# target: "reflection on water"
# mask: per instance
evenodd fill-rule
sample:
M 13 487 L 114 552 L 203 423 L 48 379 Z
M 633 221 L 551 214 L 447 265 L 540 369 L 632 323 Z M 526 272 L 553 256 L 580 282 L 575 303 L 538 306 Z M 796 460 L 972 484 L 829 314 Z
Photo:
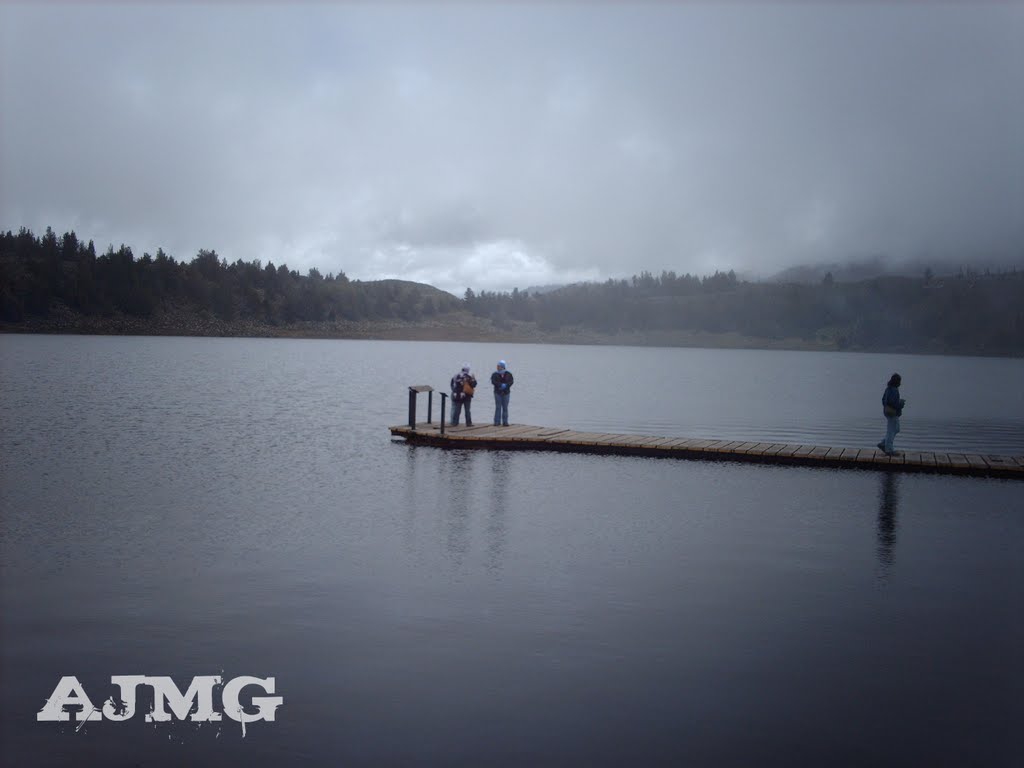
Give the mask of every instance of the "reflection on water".
M 425 449 L 416 446 L 412 444 L 406 444 L 405 459 L 405 481 L 403 485 L 404 491 L 404 503 L 396 505 L 392 512 L 397 527 L 401 534 L 404 546 L 407 552 L 413 552 L 416 544 L 416 515 L 419 503 L 420 484 L 423 480 L 418 471 L 420 457 Z
M 450 449 L 437 451 L 437 481 L 441 489 L 437 511 L 444 520 L 443 546 L 448 559 L 453 566 L 463 566 L 469 558 L 482 559 L 484 567 L 491 572 L 500 571 L 506 544 L 506 532 L 509 498 L 509 471 L 510 455 L 506 452 Z M 418 449 L 411 445 L 405 448 L 411 454 Z M 419 508 L 424 508 L 420 498 Z
M 883 578 L 887 577 L 894 560 L 894 550 L 896 542 L 897 518 L 899 503 L 899 488 L 900 478 L 896 473 L 886 472 L 880 474 L 880 487 L 878 495 L 877 548 L 878 561 L 882 571 Z
M 452 563 L 457 566 L 461 564 L 469 549 L 469 526 L 473 462 L 469 451 L 453 450 L 443 450 L 440 466 L 442 502 L 439 509 L 446 521 L 445 549 Z
M 488 456 L 491 473 L 491 492 L 487 504 L 487 525 L 486 529 L 487 547 L 486 567 L 491 571 L 500 570 L 505 547 L 508 494 L 508 478 L 509 456 L 506 452 L 490 451 Z

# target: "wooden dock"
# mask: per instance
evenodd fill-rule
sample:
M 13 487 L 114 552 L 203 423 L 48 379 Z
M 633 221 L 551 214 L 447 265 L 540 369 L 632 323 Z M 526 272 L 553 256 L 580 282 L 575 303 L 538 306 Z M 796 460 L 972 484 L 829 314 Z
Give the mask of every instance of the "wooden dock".
M 611 434 L 574 431 L 562 428 L 516 425 L 501 427 L 486 425 L 446 427 L 442 435 L 438 422 L 389 427 L 391 434 L 405 439 L 409 443 L 451 448 L 471 448 L 513 450 L 540 450 L 723 461 L 754 462 L 787 465 L 930 473 L 1024 479 L 1024 456 L 1012 456 L 919 452 L 889 456 L 873 448 L 863 449 L 777 443 L 678 438 L 627 434 Z

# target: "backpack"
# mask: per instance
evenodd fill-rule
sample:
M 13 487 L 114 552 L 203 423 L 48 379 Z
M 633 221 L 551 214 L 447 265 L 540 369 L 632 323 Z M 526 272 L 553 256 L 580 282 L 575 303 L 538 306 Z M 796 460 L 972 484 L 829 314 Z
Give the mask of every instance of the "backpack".
M 461 402 L 465 399 L 464 388 L 464 383 L 461 379 L 461 374 L 454 377 L 453 378 L 451 383 L 452 397 L 453 402 Z
M 468 375 L 463 378 L 462 386 L 462 390 L 465 396 L 470 397 L 474 395 L 475 389 L 472 383 L 472 379 Z

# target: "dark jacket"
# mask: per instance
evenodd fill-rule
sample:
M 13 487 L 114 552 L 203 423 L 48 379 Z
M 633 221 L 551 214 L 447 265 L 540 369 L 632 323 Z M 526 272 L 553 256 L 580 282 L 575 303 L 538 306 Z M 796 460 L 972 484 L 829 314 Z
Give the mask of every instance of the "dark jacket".
M 882 400 L 883 408 L 888 407 L 893 408 L 896 412 L 897 417 L 902 415 L 904 401 L 900 397 L 899 389 L 894 386 L 888 386 L 884 392 Z
M 473 395 L 466 394 L 463 389 L 464 382 L 468 380 L 470 384 L 474 389 L 477 385 L 477 380 L 470 374 L 460 372 L 451 378 L 451 382 L 452 400 L 459 402 L 472 398 Z
M 491 381 L 495 393 L 505 394 L 509 393 L 514 382 L 513 374 L 507 370 L 501 373 L 494 371 L 491 375 Z M 507 385 L 503 390 L 501 386 L 503 384 Z

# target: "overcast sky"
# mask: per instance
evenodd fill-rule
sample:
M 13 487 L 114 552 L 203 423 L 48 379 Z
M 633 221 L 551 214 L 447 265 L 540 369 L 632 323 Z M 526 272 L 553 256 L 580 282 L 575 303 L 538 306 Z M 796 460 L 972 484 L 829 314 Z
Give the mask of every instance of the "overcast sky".
M 1024 4 L 660 4 L 392 5 L 318 2 L 305 4 L 61 5 L 0 4 L 0 228 L 73 229 L 99 246 L 129 244 L 138 255 L 161 246 L 178 259 L 191 260 L 199 248 L 212 248 L 225 257 L 346 273 L 355 278 L 402 277 L 461 293 L 467 287 L 494 289 L 630 275 L 642 269 L 705 273 L 720 267 L 763 276 L 795 264 L 866 256 L 1024 259 Z

